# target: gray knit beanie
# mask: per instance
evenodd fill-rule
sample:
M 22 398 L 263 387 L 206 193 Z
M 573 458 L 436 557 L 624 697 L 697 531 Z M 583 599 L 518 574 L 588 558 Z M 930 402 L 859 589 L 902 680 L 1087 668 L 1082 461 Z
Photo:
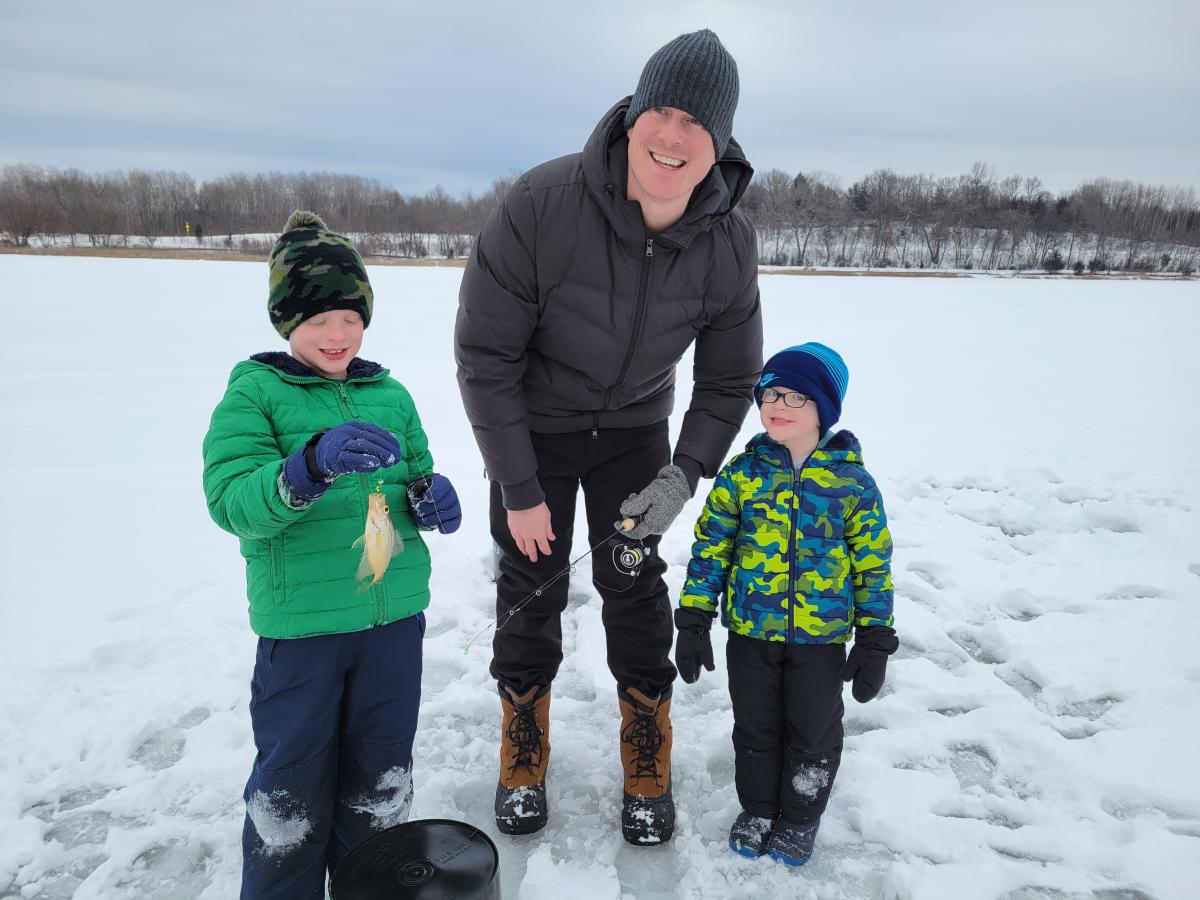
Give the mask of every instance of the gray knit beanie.
M 714 32 L 704 29 L 677 37 L 654 53 L 644 67 L 625 119 L 627 131 L 643 112 L 654 106 L 667 106 L 682 110 L 699 120 L 712 137 L 717 159 L 723 156 L 730 137 L 739 91 L 738 66 Z

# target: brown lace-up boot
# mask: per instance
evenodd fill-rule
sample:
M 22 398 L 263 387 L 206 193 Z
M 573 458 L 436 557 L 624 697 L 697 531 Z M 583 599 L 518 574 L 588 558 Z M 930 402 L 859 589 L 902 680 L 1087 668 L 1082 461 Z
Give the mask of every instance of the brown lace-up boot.
M 550 693 L 550 686 L 536 685 L 519 696 L 511 687 L 499 684 L 503 717 L 500 754 L 500 775 L 495 797 L 494 810 L 498 831 L 512 835 L 530 834 L 544 828 L 548 817 L 545 783 L 550 747 L 548 738 Z
M 649 697 L 635 689 L 617 689 L 622 718 L 621 737 L 621 755 L 624 772 L 624 799 L 622 817 L 623 836 L 629 843 L 640 846 L 656 845 L 671 840 L 675 823 L 675 810 L 671 792 L 671 754 L 672 732 L 669 715 L 671 696 L 669 688 L 657 697 Z

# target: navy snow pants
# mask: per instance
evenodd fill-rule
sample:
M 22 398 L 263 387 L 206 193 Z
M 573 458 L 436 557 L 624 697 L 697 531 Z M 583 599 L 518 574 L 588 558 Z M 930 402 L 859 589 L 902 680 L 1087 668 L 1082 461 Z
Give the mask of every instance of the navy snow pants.
M 292 639 L 260 638 L 251 687 L 250 709 L 257 756 L 244 793 L 247 811 L 243 829 L 242 900 L 323 900 L 327 876 L 350 850 L 378 831 L 406 821 L 412 797 L 411 760 L 420 696 L 424 615 L 420 614 L 382 626 L 357 632 Z

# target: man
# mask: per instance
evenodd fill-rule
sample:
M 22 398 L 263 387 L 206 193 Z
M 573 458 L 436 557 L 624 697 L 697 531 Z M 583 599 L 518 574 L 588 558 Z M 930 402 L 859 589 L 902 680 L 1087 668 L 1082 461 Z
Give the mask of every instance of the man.
M 704 476 L 715 476 L 744 418 L 762 358 L 756 237 L 736 206 L 753 173 L 730 131 L 739 91 L 736 63 L 710 30 L 679 36 L 649 58 L 634 95 L 619 102 L 599 123 L 582 152 L 546 163 L 523 175 L 486 223 L 468 262 L 461 288 L 455 338 L 460 391 L 491 481 L 491 530 L 502 551 L 497 589 L 498 622 L 492 667 L 502 701 L 501 767 L 495 807 L 498 830 L 511 834 L 533 833 L 548 821 L 545 780 L 549 756 L 549 691 L 562 659 L 560 616 L 568 601 L 565 577 L 544 588 L 569 563 L 577 491 L 582 484 L 593 556 L 593 580 L 602 598 L 609 667 L 617 681 L 621 717 L 620 753 L 624 770 L 623 835 L 631 844 L 651 845 L 669 841 L 675 824 L 670 780 L 671 610 L 656 544 Z M 675 364 L 694 341 L 695 388 L 672 456 L 667 421 L 673 405 Z M 637 527 L 614 538 L 614 519 L 636 517 Z M 609 543 L 629 542 L 630 555 Z M 641 553 L 644 564 L 621 565 Z

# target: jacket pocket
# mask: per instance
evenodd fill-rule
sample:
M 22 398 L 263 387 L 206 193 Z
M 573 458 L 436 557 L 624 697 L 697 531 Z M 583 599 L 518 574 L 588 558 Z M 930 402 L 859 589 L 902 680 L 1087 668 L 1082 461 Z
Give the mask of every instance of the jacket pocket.
M 251 708 L 265 696 L 269 684 L 274 654 L 279 640 L 272 638 L 260 637 L 258 643 L 256 654 L 256 659 L 251 682 Z
M 285 574 L 285 554 L 284 539 L 282 535 L 269 541 L 269 559 L 270 589 L 273 602 L 277 606 L 282 605 L 286 599 Z

